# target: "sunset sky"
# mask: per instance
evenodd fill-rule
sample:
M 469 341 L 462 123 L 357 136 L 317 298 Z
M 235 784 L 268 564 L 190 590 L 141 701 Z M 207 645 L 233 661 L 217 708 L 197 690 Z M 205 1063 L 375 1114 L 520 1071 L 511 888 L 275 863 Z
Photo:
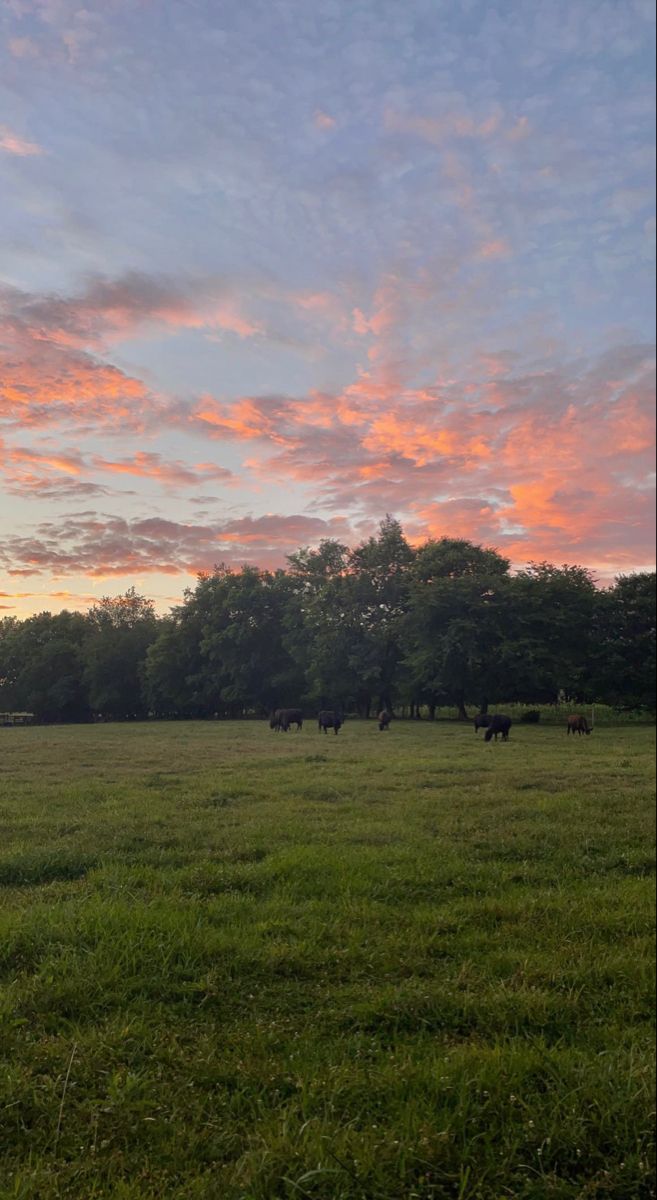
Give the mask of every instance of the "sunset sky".
M 400 518 L 409 537 L 460 536 L 500 548 L 519 567 L 534 559 L 587 564 L 601 581 L 654 564 L 654 33 L 652 0 L 404 0 L 5 0 L 0 11 L 0 616 L 76 607 L 134 585 L 166 611 L 201 570 L 217 563 L 279 565 L 293 549 L 333 535 L 352 545 L 372 532 L 386 512 Z

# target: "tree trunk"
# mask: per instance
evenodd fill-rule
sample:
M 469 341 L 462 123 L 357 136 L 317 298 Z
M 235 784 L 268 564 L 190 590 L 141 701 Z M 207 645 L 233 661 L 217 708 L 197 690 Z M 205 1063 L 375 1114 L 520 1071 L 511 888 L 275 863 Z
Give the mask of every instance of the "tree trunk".
M 483 714 L 487 714 L 488 710 L 489 702 L 487 697 L 485 697 L 481 700 L 480 707 L 480 712 Z
M 436 706 L 435 702 L 428 705 L 429 713 L 429 718 L 432 722 L 435 720 Z
M 458 706 L 458 719 L 466 721 L 469 720 L 468 714 L 465 706 L 465 702 L 463 698 L 459 698 L 457 702 Z

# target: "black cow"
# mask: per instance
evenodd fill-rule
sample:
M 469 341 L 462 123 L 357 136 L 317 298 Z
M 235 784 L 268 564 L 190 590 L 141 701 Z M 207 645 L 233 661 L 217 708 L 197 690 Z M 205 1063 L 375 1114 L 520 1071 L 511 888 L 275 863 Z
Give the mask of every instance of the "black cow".
M 287 732 L 292 724 L 296 724 L 298 732 L 303 727 L 303 715 L 301 709 L 280 709 L 275 711 L 270 719 L 270 728 L 279 731 Z
M 496 714 L 491 717 L 490 722 L 486 730 L 485 741 L 488 742 L 494 737 L 497 742 L 498 734 L 501 734 L 503 741 L 507 741 L 512 723 L 511 718 L 504 715 Z
M 378 714 L 378 718 L 379 731 L 383 731 L 388 730 L 392 719 L 392 715 L 388 710 L 383 710 Z
M 281 714 L 283 723 L 283 728 L 287 731 L 291 725 L 295 724 L 297 727 L 297 731 L 301 730 L 303 725 L 303 714 L 301 709 L 297 708 L 291 708 L 289 709 L 284 709 Z
M 570 715 L 567 720 L 567 735 L 584 734 L 589 736 L 592 731 L 588 724 L 586 717 L 582 715 Z
M 337 735 L 343 723 L 342 716 L 337 712 L 330 710 L 322 710 L 318 716 L 318 728 L 326 734 L 329 728 L 333 728 L 335 735 Z
M 492 719 L 489 713 L 478 713 L 474 719 L 474 729 L 475 733 L 478 733 L 479 729 L 485 729 L 489 727 Z

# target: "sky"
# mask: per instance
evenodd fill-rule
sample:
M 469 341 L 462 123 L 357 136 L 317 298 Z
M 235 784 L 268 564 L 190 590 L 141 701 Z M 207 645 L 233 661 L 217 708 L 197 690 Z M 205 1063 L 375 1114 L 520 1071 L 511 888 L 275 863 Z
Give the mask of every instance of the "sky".
M 649 0 L 240 0 L 4 0 L 0 19 L 0 616 L 78 608 L 133 585 L 164 613 L 214 564 L 280 566 L 293 550 L 331 536 L 353 546 L 370 535 L 387 512 L 400 519 L 409 538 L 460 536 L 501 550 L 517 569 L 534 560 L 586 565 L 603 586 L 620 573 L 654 568 L 654 4 Z

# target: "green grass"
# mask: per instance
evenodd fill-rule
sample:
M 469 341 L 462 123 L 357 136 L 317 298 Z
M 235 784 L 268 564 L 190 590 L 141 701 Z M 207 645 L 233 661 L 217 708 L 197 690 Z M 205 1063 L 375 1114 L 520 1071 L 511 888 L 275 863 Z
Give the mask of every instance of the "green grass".
M 162 1200 L 440 1200 L 646 1198 L 654 1195 L 653 1126 L 654 885 L 653 730 L 626 725 L 572 741 L 562 729 L 515 725 L 509 744 L 487 745 L 466 725 L 399 722 L 382 735 L 374 723 L 348 723 L 338 737 L 320 735 L 311 722 L 301 733 L 274 734 L 264 722 L 0 729 L 0 1046 L 4 1060 L 0 1088 L 0 1196 L 22 1200 Z
M 645 709 L 631 710 L 620 712 L 609 705 L 572 702 L 553 704 L 503 702 L 490 705 L 489 711 L 507 714 L 516 722 L 520 722 L 523 716 L 529 712 L 540 712 L 540 724 L 557 725 L 565 729 L 568 715 L 575 713 L 580 713 L 586 716 L 589 723 L 596 727 L 605 726 L 622 726 L 627 724 L 654 725 L 655 721 L 654 714 Z M 453 706 L 445 706 L 436 708 L 435 720 L 458 720 L 458 709 Z M 477 707 L 470 705 L 468 710 L 471 720 L 476 713 Z M 427 709 L 422 715 L 427 715 Z

